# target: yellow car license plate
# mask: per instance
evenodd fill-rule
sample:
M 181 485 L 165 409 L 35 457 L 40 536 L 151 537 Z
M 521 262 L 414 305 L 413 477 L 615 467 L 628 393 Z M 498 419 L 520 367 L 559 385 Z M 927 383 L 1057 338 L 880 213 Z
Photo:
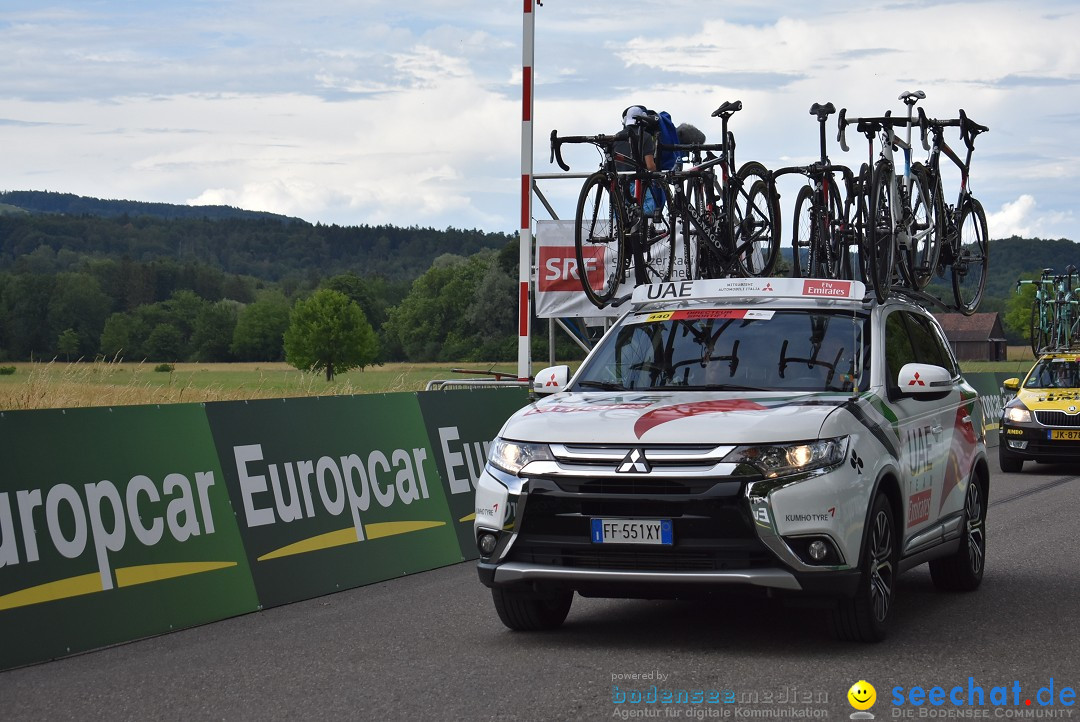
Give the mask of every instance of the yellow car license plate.
M 1049 440 L 1080 441 L 1080 429 L 1074 430 L 1054 429 L 1049 431 Z

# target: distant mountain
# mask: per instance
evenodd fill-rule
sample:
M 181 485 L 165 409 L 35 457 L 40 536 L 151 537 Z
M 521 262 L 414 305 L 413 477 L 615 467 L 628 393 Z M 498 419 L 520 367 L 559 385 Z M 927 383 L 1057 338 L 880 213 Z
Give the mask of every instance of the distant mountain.
M 989 245 L 990 264 L 986 291 L 987 295 L 1006 298 L 1015 293 L 1015 283 L 1020 278 L 1039 274 L 1043 269 L 1051 268 L 1060 273 L 1070 264 L 1080 268 L 1080 244 L 1067 239 L 1027 239 L 1014 236 L 1006 239 L 992 240 Z
M 133 217 L 146 216 L 170 220 L 196 220 L 200 219 L 221 220 L 225 219 L 274 220 L 285 222 L 299 221 L 299 219 L 267 212 L 245 210 L 229 206 L 213 205 L 197 206 L 123 200 L 108 200 L 47 191 L 9 191 L 0 193 L 0 214 L 5 212 L 4 205 L 35 213 L 49 213 L 80 216 L 116 217 L 125 215 Z
M 290 278 L 311 281 L 347 272 L 408 282 L 427 271 L 435 259 L 444 254 L 469 256 L 484 249 L 503 250 L 516 239 L 513 235 L 449 228 L 441 230 L 419 227 L 314 225 L 300 219 L 221 206 L 184 206 L 124 201 L 107 201 L 65 194 L 28 191 L 0 193 L 0 271 L 20 272 L 29 268 L 57 271 L 80 270 L 86 263 L 105 259 L 204 265 L 216 270 L 277 282 Z

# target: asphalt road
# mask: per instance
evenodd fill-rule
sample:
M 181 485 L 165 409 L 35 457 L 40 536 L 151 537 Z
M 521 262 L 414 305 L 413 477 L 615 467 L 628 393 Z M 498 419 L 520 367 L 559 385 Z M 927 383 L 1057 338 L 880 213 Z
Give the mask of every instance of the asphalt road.
M 848 719 L 853 710 L 845 694 L 861 678 L 875 686 L 879 700 L 871 710 L 877 720 L 978 713 L 995 720 L 1034 715 L 1080 720 L 1080 706 L 1062 706 L 1067 687 L 1080 691 L 1080 551 L 1076 542 L 1080 504 L 1080 470 L 1070 466 L 1028 466 L 1023 474 L 992 473 L 987 568 L 982 589 L 970 594 L 944 594 L 934 590 L 925 566 L 901 576 L 893 632 L 881 645 L 835 642 L 821 611 L 757 602 L 660 602 L 576 599 L 564 628 L 550 634 L 511 633 L 502 627 L 471 562 L 48 663 L 0 673 L 0 720 L 66 719 L 343 719 L 522 720 L 651 718 L 702 719 Z M 966 703 L 970 688 L 981 688 L 988 706 L 995 687 L 1007 687 L 1008 705 L 995 708 L 892 705 L 894 687 L 957 687 Z M 635 691 L 647 694 L 653 684 L 660 690 L 712 693 L 731 704 L 629 704 Z M 1042 708 L 1036 693 L 1053 679 L 1055 705 Z M 1013 705 L 1014 683 L 1019 683 L 1019 706 Z

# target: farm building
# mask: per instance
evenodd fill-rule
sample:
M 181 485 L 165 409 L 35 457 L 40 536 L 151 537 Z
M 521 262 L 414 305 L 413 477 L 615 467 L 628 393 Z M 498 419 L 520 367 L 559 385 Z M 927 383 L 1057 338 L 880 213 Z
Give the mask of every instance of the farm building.
M 949 313 L 935 314 L 947 336 L 958 359 L 962 361 L 976 360 L 981 361 L 1006 361 L 1007 344 L 999 312 L 992 313 L 978 313 L 968 316 L 957 313 Z

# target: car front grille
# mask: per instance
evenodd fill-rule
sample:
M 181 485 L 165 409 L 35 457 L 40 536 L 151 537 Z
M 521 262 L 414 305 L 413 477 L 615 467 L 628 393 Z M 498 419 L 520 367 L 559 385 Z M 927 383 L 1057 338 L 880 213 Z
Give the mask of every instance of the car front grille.
M 1036 420 L 1041 424 L 1045 426 L 1062 427 L 1080 427 L 1080 413 L 1070 415 L 1060 411 L 1038 410 L 1034 412 Z
M 656 571 L 716 571 L 749 569 L 776 565 L 776 559 L 758 538 L 743 493 L 744 481 L 728 479 L 629 479 L 572 480 L 562 477 L 555 479 L 530 479 L 523 506 L 520 526 L 506 560 L 578 569 Z M 595 518 L 671 519 L 673 528 L 673 545 L 647 545 L 600 544 L 591 541 L 591 520 Z

